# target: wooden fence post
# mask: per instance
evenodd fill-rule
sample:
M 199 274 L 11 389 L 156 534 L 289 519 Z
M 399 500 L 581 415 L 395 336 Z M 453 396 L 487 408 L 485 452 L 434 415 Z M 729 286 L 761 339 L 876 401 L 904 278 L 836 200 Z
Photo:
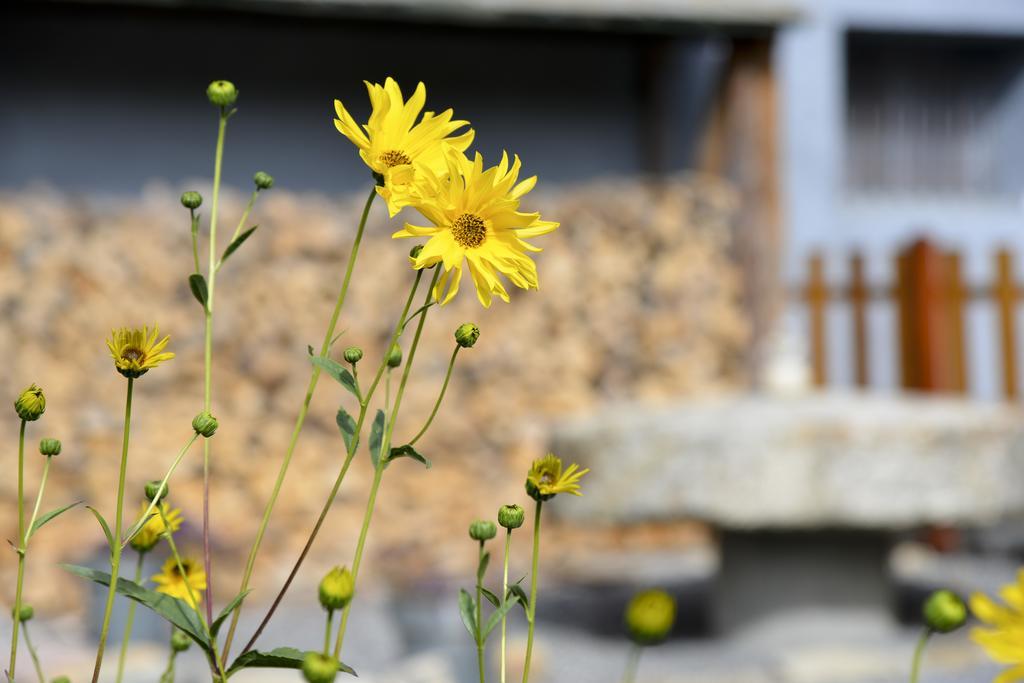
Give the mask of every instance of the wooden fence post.
M 855 251 L 851 256 L 850 262 L 851 282 L 849 293 L 853 324 L 854 346 L 854 377 L 856 386 L 862 388 L 868 387 L 869 382 L 867 306 L 870 295 L 866 280 L 864 260 L 863 254 Z
M 811 348 L 812 376 L 814 385 L 820 387 L 825 385 L 827 380 L 826 318 L 827 304 L 829 295 L 824 272 L 824 260 L 822 254 L 815 252 L 809 258 L 808 284 L 805 294 L 807 302 L 811 334 Z
M 1017 292 L 1014 280 L 1012 256 L 1008 249 L 1002 248 L 996 254 L 997 275 L 992 293 L 997 305 L 1000 328 L 1004 394 L 1007 400 L 1014 400 L 1018 395 L 1017 363 L 1016 352 L 1016 310 Z
M 951 252 L 946 255 L 946 281 L 947 287 L 946 296 L 950 329 L 949 334 L 951 348 L 952 378 L 953 384 L 952 388 L 959 393 L 966 393 L 967 386 L 964 314 L 965 304 L 968 296 L 968 292 L 962 278 L 961 258 L 959 252 Z

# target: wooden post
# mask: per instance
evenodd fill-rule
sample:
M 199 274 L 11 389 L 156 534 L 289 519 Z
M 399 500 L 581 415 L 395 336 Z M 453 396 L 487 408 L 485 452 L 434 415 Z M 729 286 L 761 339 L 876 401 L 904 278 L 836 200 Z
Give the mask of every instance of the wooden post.
M 899 295 L 900 300 L 901 344 L 904 384 L 905 388 L 932 391 L 951 390 L 955 387 L 952 357 L 953 345 L 949 337 L 949 310 L 947 296 L 946 258 L 936 247 L 922 238 L 909 247 L 901 264 Z
M 998 310 L 1000 329 L 1004 395 L 1009 400 L 1015 399 L 1018 394 L 1016 347 L 1016 305 L 1017 295 L 1013 272 L 1012 254 L 1005 248 L 1001 248 L 996 255 L 997 276 L 992 293 Z
M 824 260 L 821 253 L 813 253 L 809 258 L 808 264 L 809 268 L 806 296 L 811 335 L 811 351 L 812 375 L 814 386 L 823 387 L 827 381 L 826 313 L 829 294 L 824 272 Z
M 869 300 L 869 292 L 866 279 L 863 254 L 856 252 L 850 256 L 851 283 L 849 293 L 853 325 L 854 345 L 854 379 L 857 387 L 864 388 L 869 385 L 867 305 Z
M 948 305 L 949 335 L 952 357 L 952 372 L 953 390 L 959 393 L 967 393 L 967 387 L 964 312 L 968 293 L 962 279 L 961 259 L 959 252 L 950 252 L 946 257 L 946 267 L 947 287 L 946 298 Z

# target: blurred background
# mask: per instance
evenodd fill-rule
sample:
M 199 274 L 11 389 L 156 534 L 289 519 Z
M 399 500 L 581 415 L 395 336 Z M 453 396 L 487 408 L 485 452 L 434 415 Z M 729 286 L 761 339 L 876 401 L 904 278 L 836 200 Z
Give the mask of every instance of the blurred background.
M 669 642 L 645 655 L 638 680 L 669 683 L 872 683 L 906 680 L 923 596 L 936 587 L 991 591 L 1012 578 L 1024 549 L 1024 459 L 1019 412 L 1024 175 L 1024 6 L 1015 0 L 545 0 L 6 0 L 0 10 L 0 352 L 8 361 L 0 389 L 11 397 L 32 381 L 46 390 L 48 412 L 29 434 L 63 439 L 43 508 L 82 499 L 112 517 L 123 395 L 102 341 L 112 327 L 159 322 L 178 358 L 138 382 L 130 469 L 130 510 L 142 500 L 142 483 L 165 472 L 202 401 L 202 316 L 187 288 L 192 256 L 181 191 L 210 192 L 217 115 L 203 94 L 209 80 L 230 78 L 242 93 L 226 139 L 224 222 L 237 221 L 258 169 L 277 178 L 252 215 L 261 228 L 221 274 L 216 318 L 212 522 L 217 606 L 234 591 L 309 377 L 306 347 L 322 337 L 370 178 L 352 146 L 331 125 L 336 97 L 361 121 L 370 111 L 362 81 L 395 77 L 407 92 L 425 81 L 429 106 L 471 121 L 485 159 L 513 151 L 541 181 L 525 203 L 563 226 L 538 242 L 541 289 L 483 311 L 469 292 L 431 314 L 398 431 L 413 433 L 433 405 L 457 324 L 472 319 L 484 330 L 478 345 L 462 355 L 435 427 L 421 442 L 433 469 L 402 461 L 388 471 L 370 539 L 345 659 L 369 682 L 458 683 L 473 681 L 475 649 L 458 619 L 456 590 L 472 586 L 476 550 L 465 528 L 508 502 L 527 503 L 521 486 L 530 461 L 551 449 L 590 468 L 581 499 L 562 496 L 547 506 L 535 679 L 539 683 L 618 680 L 628 652 L 621 612 L 634 590 L 658 585 L 678 598 L 680 619 Z M 104 597 L 56 567 L 58 560 L 103 566 L 103 538 L 89 514 L 76 509 L 34 538 L 26 592 L 38 615 L 31 627 L 49 674 L 87 679 Z M 343 455 L 333 415 L 349 395 L 322 382 L 261 554 L 240 635 L 246 639 L 304 543 Z M 350 563 L 372 472 L 368 458 L 359 457 L 308 561 L 260 646 L 316 647 L 323 624 L 313 587 L 330 565 Z M 341 328 L 377 362 L 411 276 L 396 227 L 377 203 Z M 962 631 L 934 642 L 925 666 L 929 681 L 989 681 L 997 670 Z M 127 679 L 155 681 L 165 664 L 166 624 L 139 611 Z M 196 450 L 175 477 L 171 497 L 187 518 L 178 543 L 195 553 L 200 542 L 201 460 Z M 15 477 L 0 477 L 0 507 L 5 537 L 16 535 Z M 193 651 L 179 665 L 179 681 L 205 681 L 203 660 Z M 13 471 L 17 420 L 0 422 L 7 472 Z M 528 522 L 514 547 L 513 575 L 528 573 Z M 525 623 L 512 619 L 512 661 L 521 661 Z M 292 680 L 297 674 L 245 672 L 243 681 Z M 14 586 L 14 554 L 0 563 L 3 586 Z M 29 459 L 30 492 L 41 465 Z

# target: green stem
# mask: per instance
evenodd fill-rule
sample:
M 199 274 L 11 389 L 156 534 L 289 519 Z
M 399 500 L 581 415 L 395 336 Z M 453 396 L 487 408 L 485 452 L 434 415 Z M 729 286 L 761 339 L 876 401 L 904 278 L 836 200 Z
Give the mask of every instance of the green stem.
M 174 683 L 175 675 L 175 661 L 177 652 L 171 647 L 166 668 L 159 680 L 160 683 Z
M 46 456 L 45 460 L 39 488 L 33 510 L 29 523 L 25 529 L 21 541 L 21 549 L 23 553 L 27 553 L 28 545 L 35 522 L 37 518 L 44 492 L 52 457 L 53 456 Z
M 12 680 L 14 679 L 20 622 L 19 615 L 21 606 L 25 564 L 25 554 L 22 549 L 18 554 L 18 568 L 12 630 L 12 634 L 8 674 Z M 24 446 L 26 426 L 26 422 L 23 418 L 20 425 L 18 459 L 18 483 L 17 494 L 18 520 L 18 538 L 22 539 L 25 534 L 24 521 Z
M 630 650 L 623 678 L 623 683 L 634 683 L 642 650 L 641 646 L 633 644 Z
M 368 501 L 353 561 L 352 569 L 353 585 L 356 583 L 367 536 L 384 470 L 390 450 L 391 437 L 409 376 L 411 371 L 426 318 L 425 311 L 419 319 L 391 413 L 383 437 Z M 334 651 L 335 658 L 340 659 L 348 618 L 354 601 L 350 601 L 343 610 Z M 426 295 L 426 303 L 430 302 L 434 288 L 441 271 L 440 267 L 436 269 Z
M 122 683 L 128 648 L 132 632 L 136 606 L 135 601 L 129 601 L 128 610 L 124 630 L 121 641 L 116 680 L 116 683 Z M 138 553 L 134 577 L 134 583 L 141 584 L 142 573 L 145 553 Z
M 214 176 L 213 180 L 208 258 L 208 293 L 205 307 L 204 354 L 204 411 L 211 412 L 212 380 L 212 344 L 213 318 L 217 269 L 216 257 L 217 249 L 217 218 L 222 169 L 223 151 L 227 121 L 230 115 L 221 109 L 219 120 L 215 157 Z M 206 600 L 207 622 L 212 621 L 213 579 L 209 537 L 209 485 L 210 455 L 211 445 L 209 439 L 204 439 L 203 475 L 203 557 L 207 583 Z
M 282 486 L 307 415 L 309 406 L 321 372 L 320 366 L 313 365 L 305 397 L 294 426 L 292 435 L 257 532 L 256 537 L 249 553 L 239 592 L 244 592 L 248 589 L 257 556 L 274 507 Z M 370 208 L 377 194 L 375 185 L 371 190 L 364 207 L 353 245 L 340 291 L 321 347 L 320 356 L 326 358 L 343 307 L 359 250 Z M 225 642 L 223 655 L 226 663 L 242 609 L 241 604 L 233 613 Z
M 285 582 L 256 630 L 242 651 L 244 654 L 252 648 L 280 604 L 309 552 L 328 513 L 331 508 L 358 447 L 359 439 L 368 411 L 368 405 L 378 386 L 385 371 L 390 378 L 390 370 L 387 366 L 387 353 L 381 361 L 373 381 L 365 395 L 360 397 L 360 408 L 352 442 L 348 445 L 345 460 L 337 476 L 331 491 L 307 540 Z M 397 342 L 405 319 L 419 285 L 422 275 L 422 271 L 417 271 L 415 279 L 389 343 L 389 349 Z
M 160 483 L 156 493 L 146 509 L 137 521 L 133 525 L 126 534 L 124 539 L 120 539 L 122 548 L 126 546 L 131 540 L 142 528 L 157 508 L 157 501 L 163 499 L 167 484 L 170 478 L 192 445 L 199 436 L 197 432 L 193 432 L 192 436 L 186 444 L 181 449 Z
M 247 221 L 258 195 L 259 189 L 253 190 L 253 192 L 249 200 L 237 226 L 231 238 L 228 243 L 229 245 L 235 241 L 241 233 L 242 229 Z M 223 256 L 217 260 L 214 271 L 218 273 L 223 264 Z
M 477 573 L 476 590 L 476 632 L 475 636 L 476 640 L 478 660 L 479 677 L 480 683 L 485 683 L 484 641 L 483 640 L 482 609 L 482 577 L 478 569 Z M 479 545 L 478 568 L 482 565 L 484 553 L 484 541 L 480 541 Z
M 326 656 L 330 654 L 330 641 L 333 630 L 333 619 L 334 609 L 328 609 L 327 612 L 325 633 L 324 640 L 323 654 Z
M 191 234 L 192 248 L 194 260 L 194 272 L 199 275 L 200 269 L 200 265 L 198 251 L 198 238 L 199 218 L 194 209 L 190 209 L 191 229 Z
M 92 683 L 98 683 L 108 634 L 116 590 L 122 552 L 122 545 L 116 541 L 111 551 L 111 576 L 110 581 L 92 679 Z M 130 432 L 131 413 L 134 378 L 128 378 L 127 385 L 122 448 L 117 496 L 114 539 L 120 539 L 123 520 L 123 506 Z
M 31 640 L 27 622 L 24 626 L 24 635 L 25 643 L 31 657 L 39 682 L 40 683 L 46 683 L 40 660 L 37 652 Z
M 910 683 L 918 683 L 919 679 L 920 669 L 924 650 L 933 632 L 931 629 L 926 627 L 921 634 L 914 652 L 910 677 Z
M 507 531 L 504 551 L 503 568 L 503 577 L 501 599 L 503 604 L 507 598 L 508 592 L 508 584 L 509 562 L 512 533 L 512 529 L 508 527 Z M 500 683 L 506 683 L 506 654 L 507 632 L 507 612 L 501 616 L 501 644 Z
M 414 445 L 426 432 L 430 426 L 436 415 L 442 402 L 449 384 L 457 355 L 462 347 L 457 343 L 450 359 L 443 384 L 437 399 L 429 416 L 425 423 L 418 433 L 409 441 L 409 445 Z
M 527 644 L 523 672 L 523 683 L 528 683 L 533 644 L 538 585 L 541 515 L 542 501 L 538 500 L 534 519 L 530 601 L 527 612 L 528 630 Z

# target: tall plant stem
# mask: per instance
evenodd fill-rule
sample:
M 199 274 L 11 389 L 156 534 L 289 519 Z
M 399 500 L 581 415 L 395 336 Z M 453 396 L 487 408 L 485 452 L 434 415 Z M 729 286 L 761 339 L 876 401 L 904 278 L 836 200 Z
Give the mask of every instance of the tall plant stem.
M 456 343 L 456 345 L 450 359 L 443 384 L 437 399 L 428 418 L 423 426 L 417 434 L 409 441 L 409 445 L 414 445 L 426 432 L 435 418 L 447 390 L 455 363 L 458 353 L 462 347 Z
M 641 645 L 633 644 L 629 653 L 623 678 L 623 683 L 634 683 L 638 668 L 640 657 L 642 653 Z
M 914 652 L 910 677 L 910 683 L 918 683 L 919 679 L 921 665 L 925 648 L 933 632 L 931 629 L 926 627 L 923 631 L 919 639 Z
M 359 439 L 368 411 L 369 404 L 387 367 L 387 353 L 381 361 L 373 381 L 365 394 L 361 396 L 359 413 L 351 443 L 347 447 L 346 457 L 333 485 L 332 489 L 304 546 L 284 583 L 257 629 L 242 651 L 243 654 L 251 649 L 276 611 L 310 550 L 328 513 L 332 506 L 358 447 Z M 422 271 L 418 271 L 408 296 L 405 306 L 393 331 L 388 347 L 389 350 L 397 341 L 422 276 Z
M 19 547 L 18 554 L 18 566 L 14 609 L 8 674 L 11 680 L 14 680 L 20 622 L 19 616 L 21 607 L 25 565 L 25 551 Z M 17 495 L 18 521 L 18 531 L 19 545 L 25 534 L 24 485 L 24 449 L 26 422 L 23 418 L 20 423 L 18 454 L 18 472 Z
M 129 601 L 129 605 L 124 630 L 121 641 L 116 680 L 117 683 L 121 683 L 123 676 L 127 653 L 133 627 L 136 605 L 135 601 Z M 138 553 L 134 577 L 134 583 L 140 584 L 142 575 L 145 553 Z
M 485 674 L 484 648 L 482 614 L 482 575 L 478 568 L 476 587 L 476 632 L 475 636 L 477 649 L 479 676 L 479 683 L 485 683 Z M 482 566 L 484 554 L 484 541 L 479 541 L 478 567 Z
M 503 602 L 507 598 L 508 592 L 508 579 L 510 550 L 512 534 L 512 528 L 507 529 L 504 551 L 503 566 L 503 577 L 501 598 Z M 507 619 L 507 613 L 501 617 L 500 683 L 506 683 L 506 667 Z
M 212 347 L 214 300 L 217 270 L 217 219 L 222 169 L 223 151 L 227 122 L 230 114 L 222 108 L 220 112 L 215 157 L 215 163 L 212 195 L 208 259 L 208 291 L 204 319 L 205 323 L 204 338 L 204 411 L 211 412 L 212 384 Z M 207 579 L 207 594 L 206 607 L 207 621 L 212 622 L 212 605 L 214 597 L 212 568 L 210 548 L 209 515 L 209 479 L 211 443 L 209 439 L 204 439 L 203 478 L 203 547 L 204 567 Z
M 24 627 L 24 635 L 25 643 L 31 657 L 39 683 L 46 683 L 44 673 L 42 669 L 38 653 L 31 640 L 27 622 Z
M 111 552 L 111 576 L 110 581 L 92 679 L 92 683 L 98 683 L 108 634 L 116 590 L 122 553 L 122 546 L 120 542 L 123 519 L 123 504 L 127 465 L 134 378 L 128 378 L 127 384 L 122 447 L 116 507 L 114 542 Z
M 530 600 L 527 612 L 528 628 L 527 646 L 525 655 L 523 673 L 523 683 L 528 683 L 533 646 L 538 586 L 539 554 L 540 550 L 540 536 L 542 501 L 537 500 L 533 533 L 533 544 L 531 578 L 531 587 Z
M 391 438 L 406 386 L 412 368 L 426 318 L 426 310 L 419 318 L 392 410 L 384 432 L 378 456 L 373 480 L 353 560 L 352 571 L 353 587 L 357 581 L 366 540 L 375 507 L 377 494 L 379 490 L 390 449 Z M 354 601 L 350 601 L 343 610 L 335 645 L 334 657 L 340 659 L 348 618 Z M 441 267 L 435 267 L 435 271 L 426 295 L 425 303 L 429 303 L 433 295 L 433 290 L 441 271 Z
M 321 372 L 320 366 L 313 365 L 305 396 L 294 426 L 291 438 L 281 465 L 269 500 L 266 506 L 253 544 L 249 553 L 240 588 L 238 592 L 243 593 L 248 589 L 258 553 L 274 507 L 282 486 L 307 415 L 310 403 Z M 321 346 L 320 357 L 327 357 L 346 297 L 349 285 L 354 269 L 369 212 L 376 194 L 376 185 L 369 192 L 362 214 L 337 300 Z M 242 609 L 241 605 L 232 613 L 231 621 L 224 645 L 223 656 L 226 663 Z

